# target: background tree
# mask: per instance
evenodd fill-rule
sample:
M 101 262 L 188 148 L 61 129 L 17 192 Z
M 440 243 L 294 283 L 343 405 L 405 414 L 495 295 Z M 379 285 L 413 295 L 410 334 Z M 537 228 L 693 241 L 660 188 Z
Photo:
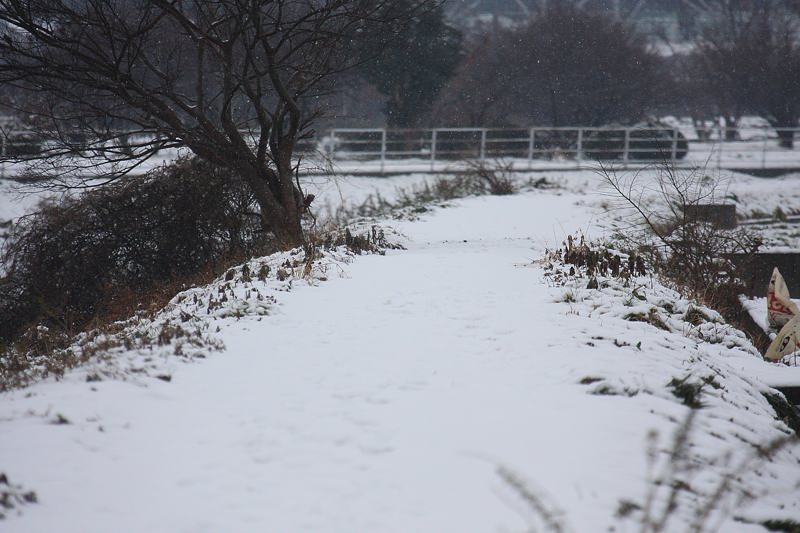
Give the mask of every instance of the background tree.
M 695 72 L 704 89 L 716 103 L 720 114 L 735 121 L 746 112 L 764 115 L 777 129 L 783 147 L 793 147 L 794 132 L 784 128 L 796 128 L 800 117 L 800 26 L 795 6 L 784 0 L 761 0 L 757 2 L 740 0 L 707 0 L 696 6 L 698 14 L 702 14 L 709 22 L 698 41 L 695 58 Z
M 512 40 L 496 34 L 483 34 L 473 38 L 467 46 L 467 51 L 453 76 L 443 87 L 434 106 L 433 119 L 437 125 L 459 127 L 503 126 L 508 124 L 508 119 L 514 112 L 514 102 L 506 94 L 509 87 L 519 80 L 513 79 L 515 72 L 508 64 L 510 51 L 507 46 Z
M 372 34 L 361 47 L 366 61 L 360 69 L 366 80 L 373 84 L 386 98 L 386 121 L 388 127 L 410 127 L 429 122 L 425 118 L 442 86 L 450 77 L 461 59 L 462 49 L 462 37 L 459 31 L 447 23 L 441 3 L 430 9 L 419 9 L 413 0 L 400 0 L 393 3 L 384 17 L 398 19 L 390 13 L 398 9 L 403 13 L 415 12 L 409 21 L 403 20 L 403 29 L 398 27 L 391 33 L 382 35 Z M 375 50 L 380 50 L 379 54 L 375 55 Z
M 425 0 L 410 5 L 413 9 L 386 9 L 392 2 L 381 0 L 84 0 L 0 0 L 0 81 L 45 95 L 48 106 L 25 110 L 54 133 L 77 126 L 92 133 L 91 151 L 127 170 L 164 147 L 185 146 L 199 156 L 242 177 L 252 191 L 260 210 L 262 227 L 274 234 L 278 245 L 286 249 L 304 243 L 301 219 L 306 204 L 295 177 L 294 148 L 309 133 L 315 114 L 313 98 L 328 90 L 332 75 L 353 65 L 352 37 L 366 31 L 387 34 L 401 32 L 411 14 L 417 15 Z M 75 154 L 87 146 L 61 134 L 58 154 Z M 132 146 L 124 146 L 131 133 L 136 133 Z
M 468 55 L 469 61 L 457 74 L 440 101 L 440 105 L 450 105 L 451 111 L 438 110 L 440 114 L 449 114 L 461 122 L 474 122 L 476 108 L 495 109 L 485 117 L 494 121 L 521 125 L 535 124 L 555 126 L 598 126 L 617 121 L 628 121 L 641 118 L 652 99 L 658 82 L 657 73 L 658 57 L 648 49 L 647 42 L 628 26 L 604 13 L 581 10 L 570 2 L 552 2 L 526 25 L 511 30 L 501 31 L 476 42 Z M 503 109 L 503 118 L 496 114 Z

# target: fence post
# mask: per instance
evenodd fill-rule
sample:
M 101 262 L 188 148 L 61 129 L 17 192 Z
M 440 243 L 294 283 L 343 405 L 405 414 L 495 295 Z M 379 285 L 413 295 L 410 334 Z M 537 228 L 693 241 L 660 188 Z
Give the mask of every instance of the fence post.
M 431 163 L 431 170 L 434 170 L 435 163 L 436 159 L 437 139 L 437 129 L 433 129 L 431 135 L 431 155 L 430 159 Z
M 485 160 L 486 140 L 487 134 L 487 130 L 482 128 L 481 133 L 480 156 L 481 163 Z
M 630 137 L 630 128 L 625 128 L 624 141 L 623 160 L 626 166 L 629 161 Z
M 337 144 L 336 129 L 331 129 L 330 137 L 331 139 L 329 156 L 330 160 L 335 160 L 336 148 Z
M 577 134 L 577 152 L 576 157 L 579 167 L 583 160 L 583 129 L 579 127 Z
M 380 154 L 381 159 L 380 170 L 381 174 L 383 174 L 385 170 L 386 155 L 387 145 L 387 132 L 384 127 L 381 131 L 381 156 Z

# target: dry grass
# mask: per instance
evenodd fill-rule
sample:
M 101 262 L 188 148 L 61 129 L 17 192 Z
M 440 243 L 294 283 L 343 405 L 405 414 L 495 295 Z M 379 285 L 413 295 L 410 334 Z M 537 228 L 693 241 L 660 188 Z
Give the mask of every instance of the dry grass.
M 21 507 L 26 505 L 38 503 L 38 497 L 34 491 L 25 490 L 22 486 L 11 483 L 5 473 L 0 472 L 0 520 L 5 519 L 7 515 L 16 512 L 21 512 Z

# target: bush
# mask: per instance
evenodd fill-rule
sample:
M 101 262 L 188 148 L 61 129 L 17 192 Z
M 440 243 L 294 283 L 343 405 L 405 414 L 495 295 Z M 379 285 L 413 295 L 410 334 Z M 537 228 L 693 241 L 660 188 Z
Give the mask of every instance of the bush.
M 231 260 L 266 248 L 257 213 L 250 213 L 253 201 L 241 179 L 198 159 L 184 159 L 140 177 L 132 177 L 59 202 L 43 204 L 37 213 L 25 217 L 15 226 L 3 250 L 2 258 L 5 272 L 0 281 L 0 340 L 9 341 L 20 335 L 29 325 L 39 324 L 68 333 L 76 332 L 94 318 L 141 301 L 142 297 L 157 286 L 192 277 Z
M 705 220 L 697 215 L 699 207 L 718 208 L 723 190 L 719 181 L 704 175 L 698 170 L 680 170 L 666 164 L 657 168 L 654 182 L 647 183 L 641 174 L 619 175 L 609 168 L 601 167 L 600 173 L 612 195 L 618 198 L 627 212 L 622 214 L 623 226 L 618 234 L 625 248 L 632 249 L 644 256 L 662 278 L 685 296 L 695 298 L 725 314 L 739 306 L 736 297 L 740 288 L 744 263 L 733 263 L 733 256 L 754 257 L 762 243 L 760 236 L 749 228 L 730 228 L 718 220 Z
M 688 143 L 685 137 L 681 132 L 665 126 L 655 121 L 650 121 L 635 125 L 629 132 L 627 140 L 627 157 L 632 160 L 657 161 L 666 161 L 685 158 L 688 152 Z M 583 142 L 586 157 L 597 160 L 615 160 L 624 159 L 626 152 L 626 129 L 603 129 L 589 132 Z
M 466 175 L 474 180 L 478 187 L 485 187 L 490 195 L 510 195 L 515 193 L 517 189 L 513 177 L 511 176 L 512 168 L 512 164 L 499 161 L 490 164 L 485 161 L 472 161 L 467 164 L 468 169 Z

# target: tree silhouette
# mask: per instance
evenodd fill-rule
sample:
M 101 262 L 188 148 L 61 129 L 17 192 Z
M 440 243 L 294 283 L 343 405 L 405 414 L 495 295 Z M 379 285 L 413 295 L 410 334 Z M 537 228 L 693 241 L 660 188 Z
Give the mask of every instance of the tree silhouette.
M 295 177 L 294 152 L 298 142 L 310 134 L 315 114 L 314 98 L 328 89 L 333 75 L 355 64 L 353 45 L 359 32 L 399 33 L 424 0 L 410 5 L 411 9 L 385 9 L 393 3 L 385 0 L 101 0 L 0 0 L 0 81 L 47 97 L 22 110 L 50 133 L 77 127 L 88 133 L 91 152 L 115 164 L 124 172 L 165 147 L 185 146 L 199 156 L 242 176 L 258 202 L 263 229 L 274 234 L 278 245 L 286 249 L 305 243 L 300 217 L 307 206 Z M 58 135 L 59 143 L 45 154 L 49 160 L 87 150 L 86 143 L 67 135 Z M 73 163 L 88 160 L 74 158 L 61 160 Z

